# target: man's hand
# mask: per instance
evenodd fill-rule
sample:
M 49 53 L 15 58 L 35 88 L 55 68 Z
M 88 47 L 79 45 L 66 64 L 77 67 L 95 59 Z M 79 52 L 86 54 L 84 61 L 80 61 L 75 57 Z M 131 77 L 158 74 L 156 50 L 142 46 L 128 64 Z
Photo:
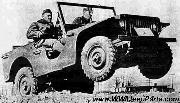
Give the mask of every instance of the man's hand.
M 41 38 L 43 34 L 41 31 L 38 31 L 37 36 L 36 34 L 37 38 Z
M 55 27 L 60 28 L 60 23 L 58 24 L 56 24 Z
M 40 40 L 34 44 L 34 47 L 37 48 L 41 47 L 43 42 L 46 40 L 44 39 L 42 39 Z

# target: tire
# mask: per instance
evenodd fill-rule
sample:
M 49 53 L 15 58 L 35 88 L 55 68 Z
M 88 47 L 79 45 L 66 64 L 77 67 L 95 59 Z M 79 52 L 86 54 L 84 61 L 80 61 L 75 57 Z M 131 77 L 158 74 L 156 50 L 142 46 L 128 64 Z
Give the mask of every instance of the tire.
M 24 67 L 22 68 L 17 72 L 14 83 L 15 95 L 19 97 L 26 98 L 32 98 L 37 92 L 37 80 L 34 75 L 32 69 L 33 68 L 28 67 Z
M 150 79 L 158 79 L 162 77 L 167 74 L 168 71 L 170 70 L 172 62 L 172 53 L 170 48 L 166 42 L 158 41 L 160 42 L 157 42 L 156 46 L 150 47 L 147 49 L 152 53 L 156 55 L 156 57 L 150 58 L 152 57 L 146 58 L 145 58 L 141 64 L 139 66 L 140 72 L 146 77 Z
M 113 74 L 115 70 L 113 70 L 113 66 L 115 61 L 115 51 L 113 46 L 111 40 L 106 37 L 102 36 L 96 36 L 87 41 L 81 53 L 81 61 L 82 69 L 83 69 L 86 76 L 93 81 L 99 82 L 102 81 L 109 79 Z

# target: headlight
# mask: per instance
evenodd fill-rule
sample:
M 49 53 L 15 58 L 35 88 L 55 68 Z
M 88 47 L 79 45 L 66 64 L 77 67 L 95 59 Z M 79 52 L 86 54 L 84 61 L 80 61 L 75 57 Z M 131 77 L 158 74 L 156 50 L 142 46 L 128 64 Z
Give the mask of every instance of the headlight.
M 157 27 L 154 23 L 152 26 L 153 31 L 154 29 L 155 31 Z
M 124 21 L 120 21 L 119 23 L 121 27 L 125 27 L 125 22 Z

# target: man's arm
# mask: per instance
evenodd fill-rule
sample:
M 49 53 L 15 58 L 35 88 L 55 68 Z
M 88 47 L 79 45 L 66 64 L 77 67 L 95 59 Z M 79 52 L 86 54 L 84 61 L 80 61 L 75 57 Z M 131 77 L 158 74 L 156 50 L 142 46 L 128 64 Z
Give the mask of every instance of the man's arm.
M 39 29 L 37 22 L 33 22 L 30 26 L 27 32 L 27 35 L 26 35 L 28 39 L 41 38 L 39 37 L 43 34 L 42 33 Z

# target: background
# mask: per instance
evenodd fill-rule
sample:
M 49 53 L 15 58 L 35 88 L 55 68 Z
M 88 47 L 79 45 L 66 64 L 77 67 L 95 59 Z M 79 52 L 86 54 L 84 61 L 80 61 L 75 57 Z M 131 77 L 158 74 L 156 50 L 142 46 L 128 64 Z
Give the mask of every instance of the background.
M 124 14 L 122 13 L 129 14 L 142 15 L 159 17 L 162 22 L 166 22 L 172 24 L 161 32 L 161 37 L 170 37 L 177 38 L 177 42 L 172 43 L 168 43 L 172 50 L 173 54 L 173 63 L 171 68 L 167 75 L 160 79 L 155 80 L 151 80 L 150 85 L 153 85 L 153 83 L 157 83 L 159 85 L 170 85 L 174 84 L 176 91 L 180 91 L 180 42 L 179 44 L 180 36 L 180 0 L 110 0 L 72 0 L 59 0 L 59 1 L 79 3 L 84 3 L 98 5 L 113 6 L 118 14 Z M 29 41 L 26 37 L 26 33 L 28 28 L 32 22 L 39 20 L 41 18 L 41 14 L 43 9 L 50 8 L 53 12 L 53 21 L 55 21 L 57 16 L 56 17 L 57 8 L 55 0 L 0 0 L 0 12 L 1 16 L 0 17 L 0 55 L 11 50 L 13 45 L 24 45 Z M 111 80 L 113 81 L 114 78 L 119 76 L 124 75 L 125 78 L 129 78 L 133 81 L 134 85 L 148 85 L 147 81 L 148 79 L 143 76 L 135 66 L 130 68 L 122 68 L 116 71 L 114 75 L 108 82 L 106 81 L 97 85 L 101 85 L 101 88 L 106 88 L 106 86 L 111 86 Z M 3 78 L 2 66 L 0 60 L 0 86 L 6 85 Z M 109 85 L 103 85 L 107 83 Z

